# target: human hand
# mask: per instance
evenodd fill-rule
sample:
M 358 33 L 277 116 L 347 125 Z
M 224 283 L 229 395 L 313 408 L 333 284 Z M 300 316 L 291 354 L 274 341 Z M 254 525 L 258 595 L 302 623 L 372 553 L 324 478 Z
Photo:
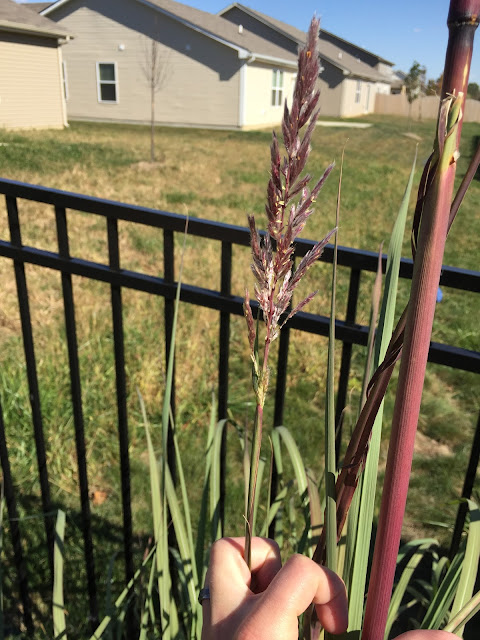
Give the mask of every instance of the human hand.
M 270 539 L 252 538 L 252 568 L 251 573 L 244 560 L 245 538 L 225 538 L 218 541 L 212 546 L 209 567 L 204 584 L 210 588 L 210 599 L 203 602 L 203 621 L 202 640 L 298 640 L 298 617 L 314 601 L 319 620 L 327 631 L 338 634 L 347 629 L 347 605 L 345 588 L 340 578 L 332 572 L 321 567 L 305 556 L 293 555 L 282 568 L 278 545 Z M 433 630 L 414 630 L 402 634 L 395 640 L 455 640 L 455 634 Z
M 298 617 L 314 602 L 319 620 L 324 628 L 331 633 L 341 633 L 347 629 L 347 602 L 344 584 L 336 574 L 320 566 L 305 556 L 293 555 L 282 568 L 278 545 L 271 540 L 255 537 L 252 541 L 252 567 L 250 572 L 244 559 L 245 538 L 224 538 L 214 543 L 211 550 L 210 562 L 205 582 L 210 591 L 210 599 L 203 601 L 203 623 L 202 640 L 298 640 Z

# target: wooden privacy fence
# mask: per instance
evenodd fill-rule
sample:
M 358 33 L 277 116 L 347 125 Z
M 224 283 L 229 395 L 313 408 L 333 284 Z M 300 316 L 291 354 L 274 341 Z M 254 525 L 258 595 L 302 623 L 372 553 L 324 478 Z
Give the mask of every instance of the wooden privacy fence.
M 409 117 L 409 112 L 413 120 L 426 119 L 437 119 L 439 110 L 439 97 L 435 96 L 421 96 L 412 103 L 410 112 L 410 106 L 408 102 L 406 94 L 386 95 L 388 94 L 376 94 L 375 99 L 375 107 L 374 112 L 379 114 Z M 464 122 L 480 122 L 480 100 L 467 99 L 465 102 L 465 109 Z
M 184 216 L 7 180 L 0 178 L 0 191 L 5 197 L 10 237 L 0 240 L 0 255 L 13 263 L 25 356 L 43 512 L 50 513 L 52 507 L 36 358 L 25 265 L 30 264 L 58 272 L 61 280 L 70 376 L 72 411 L 74 422 L 85 559 L 90 615 L 93 622 L 98 619 L 97 588 L 93 548 L 88 475 L 72 275 L 110 284 L 116 384 L 119 446 L 122 490 L 125 578 L 130 581 L 134 572 L 132 545 L 132 524 L 129 443 L 123 321 L 122 289 L 131 289 L 163 297 L 165 301 L 165 346 L 168 354 L 172 329 L 176 284 L 174 280 L 174 235 L 184 232 L 186 220 Z M 198 219 L 189 219 L 188 234 L 199 243 L 205 238 L 218 242 L 220 286 L 216 291 L 184 283 L 181 289 L 181 302 L 217 310 L 219 314 L 218 417 L 227 418 L 228 396 L 230 321 L 232 315 L 243 315 L 243 299 L 231 294 L 232 246 L 249 246 L 249 231 L 245 228 Z M 337 397 L 337 418 L 345 407 L 353 344 L 367 345 L 368 327 L 356 324 L 356 311 L 362 272 L 376 272 L 378 256 L 374 253 L 340 246 L 338 253 L 338 265 L 349 273 L 348 299 L 344 320 L 336 320 L 336 338 L 343 343 Z M 118 221 L 164 230 L 163 277 L 156 277 L 137 271 L 121 269 Z M 25 623 L 29 633 L 33 632 L 31 604 L 21 536 L 19 531 L 14 469 L 10 468 L 8 444 L 0 405 L 0 458 L 20 595 Z M 68 228 L 69 211 L 80 211 L 104 219 L 108 250 L 108 262 L 104 263 L 90 261 L 71 255 Z M 22 199 L 51 205 L 55 214 L 58 250 L 54 252 L 23 244 L 18 201 Z M 274 425 L 282 424 L 285 394 L 290 331 L 303 331 L 328 336 L 329 322 L 328 317 L 302 312 L 296 315 L 282 331 L 280 338 L 276 383 Z M 444 344 L 431 343 L 429 361 L 466 371 L 480 373 L 480 353 Z M 480 293 L 480 273 L 456 268 L 444 267 L 440 283 L 446 287 Z M 478 423 L 462 495 L 470 496 L 480 453 L 480 422 Z M 53 524 L 51 518 L 44 518 L 50 562 L 54 539 Z M 399 275 L 403 278 L 412 278 L 412 261 L 403 259 Z M 295 254 L 302 257 L 315 243 L 299 239 Z M 332 263 L 333 249 L 327 245 L 321 261 Z M 459 511 L 455 536 L 462 528 L 464 515 Z M 172 464 L 174 457 L 171 441 L 169 455 Z M 254 314 L 259 307 L 254 303 Z

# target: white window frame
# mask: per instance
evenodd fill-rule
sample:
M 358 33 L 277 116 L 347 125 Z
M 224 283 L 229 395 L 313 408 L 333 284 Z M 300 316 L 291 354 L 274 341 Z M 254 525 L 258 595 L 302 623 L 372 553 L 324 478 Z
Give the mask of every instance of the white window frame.
M 110 61 L 100 61 L 96 63 L 97 92 L 98 102 L 108 104 L 117 104 L 119 101 L 119 89 L 118 76 L 117 63 Z M 102 100 L 101 95 L 101 84 L 111 84 L 115 85 L 115 90 L 116 100 Z M 100 81 L 100 65 L 113 65 L 114 69 L 114 81 Z
M 272 74 L 271 102 L 271 106 L 276 107 L 281 107 L 283 102 L 284 78 L 284 74 L 283 70 L 279 69 L 273 69 Z
M 69 96 L 68 85 L 67 67 L 66 62 L 65 60 L 62 60 L 62 81 L 64 96 L 65 101 L 68 101 Z
M 359 104 L 361 102 L 362 86 L 362 82 L 361 80 L 357 80 L 356 82 L 355 99 L 355 104 Z

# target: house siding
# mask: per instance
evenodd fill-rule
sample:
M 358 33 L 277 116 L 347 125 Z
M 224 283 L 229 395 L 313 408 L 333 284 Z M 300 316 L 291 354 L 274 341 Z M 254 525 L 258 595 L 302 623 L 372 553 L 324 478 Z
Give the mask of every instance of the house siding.
M 344 76 L 341 70 L 325 60 L 321 59 L 321 65 L 322 69 L 317 80 L 317 86 L 320 91 L 319 107 L 321 116 L 337 116 L 341 115 Z
M 340 51 L 348 53 L 356 58 L 360 59 L 363 62 L 374 69 L 376 69 L 379 62 L 378 57 L 374 54 L 362 49 L 354 44 L 341 39 L 330 33 L 320 30 L 320 40 L 328 42 L 338 47 Z
M 143 123 L 150 121 L 150 89 L 145 73 L 145 45 L 151 37 L 159 42 L 159 53 L 164 69 L 163 80 L 156 94 L 155 121 L 160 124 L 202 126 L 239 127 L 239 90 L 241 61 L 235 51 L 134 0 L 77 0 L 68 3 L 48 15 L 75 36 L 64 56 L 68 67 L 69 96 L 67 108 L 69 118 Z M 116 103 L 103 103 L 98 101 L 97 66 L 99 62 L 116 64 L 118 94 Z
M 7 128 L 61 128 L 66 124 L 65 118 L 60 58 L 61 52 L 55 40 L 26 35 L 0 32 L 0 110 L 0 127 Z
M 280 124 L 282 117 L 285 98 L 291 106 L 296 74 L 292 71 L 283 70 L 283 94 L 280 106 L 272 106 L 272 72 L 276 67 L 256 63 L 246 66 L 245 72 L 245 97 L 244 128 L 265 127 Z
M 343 85 L 341 113 L 341 117 L 352 117 L 373 112 L 375 105 L 376 83 L 352 78 L 346 78 Z M 356 103 L 357 87 L 357 82 L 360 82 L 359 101 Z
M 296 54 L 299 46 L 290 38 L 285 36 L 274 29 L 263 23 L 255 17 L 249 15 L 237 7 L 233 7 L 226 12 L 222 13 L 222 17 L 237 25 L 241 25 L 246 29 L 267 40 L 283 48 L 292 53 Z

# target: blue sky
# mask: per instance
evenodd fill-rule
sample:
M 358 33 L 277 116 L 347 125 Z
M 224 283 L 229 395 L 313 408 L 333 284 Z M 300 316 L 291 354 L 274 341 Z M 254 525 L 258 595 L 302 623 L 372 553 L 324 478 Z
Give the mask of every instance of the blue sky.
M 415 59 L 427 68 L 427 78 L 437 78 L 443 69 L 448 33 L 446 22 L 450 0 L 403 0 L 394 4 L 388 0 L 280 0 L 243 0 L 245 5 L 305 30 L 313 14 L 320 16 L 322 26 L 327 30 L 383 57 L 395 63 L 395 67 L 407 72 Z M 228 5 L 228 0 L 183 0 L 184 3 L 214 13 Z M 480 83 L 480 32 L 477 32 L 477 41 L 471 68 L 470 81 Z

